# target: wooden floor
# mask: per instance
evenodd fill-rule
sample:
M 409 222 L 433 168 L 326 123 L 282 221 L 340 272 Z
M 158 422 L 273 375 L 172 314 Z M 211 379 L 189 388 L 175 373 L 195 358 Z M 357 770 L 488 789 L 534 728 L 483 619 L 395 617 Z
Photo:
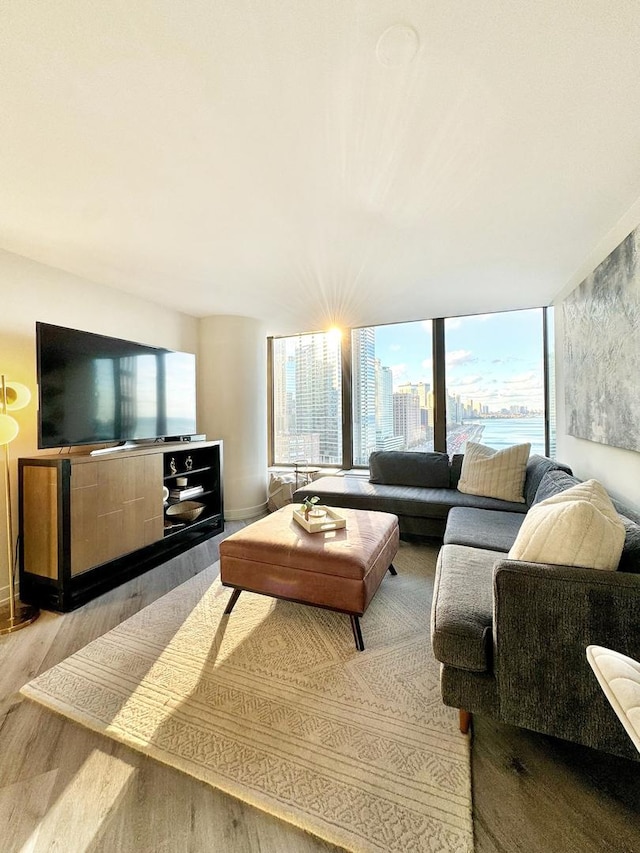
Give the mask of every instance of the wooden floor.
M 220 536 L 105 595 L 72 614 L 44 613 L 34 625 L 0 640 L 0 853 L 59 851 L 69 852 L 208 853 L 317 853 L 335 848 L 175 771 L 23 700 L 17 693 L 20 686 L 216 560 Z M 640 853 L 640 765 L 476 717 L 472 745 L 474 824 L 477 853 Z M 224 536 L 242 525 L 230 523 Z

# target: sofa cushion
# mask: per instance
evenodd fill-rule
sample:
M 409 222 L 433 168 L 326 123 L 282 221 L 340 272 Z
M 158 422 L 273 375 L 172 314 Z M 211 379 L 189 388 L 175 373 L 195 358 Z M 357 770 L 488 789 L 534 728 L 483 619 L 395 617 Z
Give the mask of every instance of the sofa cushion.
M 451 457 L 450 470 L 450 475 L 451 479 L 450 484 L 451 488 L 457 488 L 460 477 L 464 458 L 464 454 L 455 454 Z
M 640 573 L 640 515 L 630 508 L 613 499 L 614 505 L 622 520 L 625 530 L 625 539 L 618 569 L 627 572 Z M 541 481 L 534 500 L 537 503 L 551 496 L 578 484 L 580 480 L 560 470 L 556 471 L 551 470 L 545 473 Z
M 627 572 L 640 573 L 640 523 L 622 514 L 620 517 L 625 528 L 625 539 L 618 569 Z
M 513 502 L 525 502 L 523 491 L 527 463 L 530 451 L 530 443 L 517 445 L 499 450 L 495 450 L 484 445 L 467 441 L 458 488 L 462 492 L 496 498 Z
M 527 513 L 514 544 L 509 553 L 509 559 L 615 571 L 618 566 L 625 538 L 625 528 L 604 487 L 597 480 L 588 480 L 537 503 Z
M 531 504 L 532 505 L 537 504 L 548 498 L 576 485 L 581 482 L 579 479 L 564 471 L 551 469 L 544 472 Z
M 571 475 L 572 471 L 569 467 L 547 457 L 536 454 L 532 454 L 527 463 L 524 490 L 525 502 L 530 506 L 534 503 L 537 491 L 544 476 L 548 472 L 557 471 L 562 472 L 567 475 Z
M 439 661 L 447 665 L 475 672 L 490 672 L 492 668 L 492 644 L 493 568 L 499 555 L 492 551 L 455 545 L 443 545 L 438 557 L 431 618 L 431 635 L 434 654 Z
M 433 452 L 373 451 L 369 458 L 370 482 L 378 484 L 441 488 L 448 488 L 450 484 L 450 470 L 449 459 L 447 453 Z
M 445 544 L 455 544 L 507 553 L 514 543 L 525 517 L 522 513 L 509 512 L 466 507 L 453 507 L 449 514 L 443 540 Z

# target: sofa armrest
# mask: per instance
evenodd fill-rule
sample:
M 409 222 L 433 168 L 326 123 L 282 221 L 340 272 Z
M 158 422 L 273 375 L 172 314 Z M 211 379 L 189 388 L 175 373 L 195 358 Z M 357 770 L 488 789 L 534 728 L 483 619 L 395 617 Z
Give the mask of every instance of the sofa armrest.
M 494 565 L 494 657 L 501 718 L 508 722 L 633 758 L 637 756 L 601 691 L 585 657 L 588 644 L 602 645 L 637 659 L 640 655 L 640 575 L 516 561 L 501 559 Z

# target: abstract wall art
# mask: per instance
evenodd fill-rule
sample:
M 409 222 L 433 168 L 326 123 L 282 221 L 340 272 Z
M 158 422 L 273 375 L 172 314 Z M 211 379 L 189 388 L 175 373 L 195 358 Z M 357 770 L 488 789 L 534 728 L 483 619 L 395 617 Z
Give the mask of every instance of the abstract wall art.
M 571 436 L 640 452 L 640 226 L 628 236 L 563 302 L 564 338 L 565 398 L 567 430 Z

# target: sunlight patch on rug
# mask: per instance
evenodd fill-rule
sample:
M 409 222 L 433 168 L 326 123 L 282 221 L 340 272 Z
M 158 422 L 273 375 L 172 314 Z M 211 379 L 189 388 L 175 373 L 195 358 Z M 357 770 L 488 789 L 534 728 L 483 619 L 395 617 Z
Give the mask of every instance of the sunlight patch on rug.
M 387 574 L 362 621 L 366 651 L 355 650 L 349 619 L 343 615 L 243 592 L 230 617 L 222 614 L 230 593 L 219 584 L 217 564 L 197 575 L 26 685 L 21 692 L 30 699 L 350 851 L 473 851 L 469 742 L 457 729 L 457 712 L 442 705 L 438 684 L 439 673 L 429 642 L 429 618 L 436 548 L 402 543 L 396 560 L 397 578 Z

